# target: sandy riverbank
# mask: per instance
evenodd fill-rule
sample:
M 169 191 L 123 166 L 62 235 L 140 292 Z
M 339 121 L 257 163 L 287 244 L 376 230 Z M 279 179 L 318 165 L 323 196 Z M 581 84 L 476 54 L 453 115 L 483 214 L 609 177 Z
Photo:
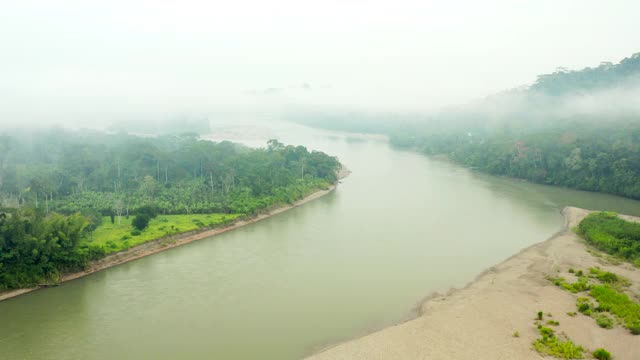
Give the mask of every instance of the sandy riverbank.
M 319 190 L 292 204 L 278 208 L 257 216 L 248 220 L 238 221 L 228 226 L 220 228 L 197 231 L 176 235 L 168 239 L 163 238 L 147 242 L 127 250 L 109 255 L 102 259 L 91 262 L 85 271 L 64 274 L 60 280 L 60 283 L 72 280 L 115 266 L 144 257 L 179 246 L 219 234 L 236 229 L 243 226 L 257 222 L 299 206 L 328 194 L 336 189 L 338 182 L 325 190 Z M 41 289 L 41 287 L 28 288 L 18 289 L 6 292 L 0 293 L 0 301 L 15 297 L 36 290 Z M 343 167 L 337 175 L 340 180 L 348 176 L 350 173 L 349 169 Z
M 575 310 L 576 295 L 563 291 L 546 279 L 547 275 L 572 277 L 567 272 L 569 268 L 584 269 L 597 266 L 629 278 L 634 284 L 630 290 L 640 295 L 640 271 L 627 264 L 613 265 L 587 251 L 586 245 L 571 231 L 590 211 L 569 207 L 562 210 L 566 221 L 564 229 L 548 240 L 530 247 L 484 272 L 463 289 L 453 290 L 447 294 L 430 296 L 421 305 L 420 314 L 417 318 L 329 348 L 310 357 L 314 360 L 347 359 L 536 359 L 542 358 L 532 347 L 532 343 L 539 336 L 533 320 L 538 310 L 553 314 L 553 318 L 561 323 L 557 331 L 566 333 L 574 342 L 590 350 L 603 347 L 609 350 L 616 360 L 640 359 L 640 336 L 635 336 L 619 326 L 610 330 L 599 328 L 593 319 L 582 315 L 571 317 L 565 313 Z M 640 218 L 624 217 L 638 222 Z M 519 337 L 512 336 L 515 331 L 519 332 Z

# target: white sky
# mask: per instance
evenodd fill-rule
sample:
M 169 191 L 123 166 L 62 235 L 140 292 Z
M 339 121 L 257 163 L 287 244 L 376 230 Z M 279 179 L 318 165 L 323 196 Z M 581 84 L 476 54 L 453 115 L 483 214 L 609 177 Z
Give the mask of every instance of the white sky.
M 1 0 L 0 5 L 0 124 L 34 121 L 100 121 L 130 119 L 150 119 L 172 113 L 243 112 L 267 112 L 302 103 L 367 110 L 424 110 L 461 102 L 534 81 L 536 75 L 564 66 L 574 69 L 597 65 L 602 61 L 616 62 L 640 50 L 640 1 L 493 1 L 371 1 L 324 0 L 220 1 L 138 1 Z M 260 92 L 269 88 L 284 89 L 268 95 Z M 303 90 L 300 85 L 309 83 L 311 90 Z

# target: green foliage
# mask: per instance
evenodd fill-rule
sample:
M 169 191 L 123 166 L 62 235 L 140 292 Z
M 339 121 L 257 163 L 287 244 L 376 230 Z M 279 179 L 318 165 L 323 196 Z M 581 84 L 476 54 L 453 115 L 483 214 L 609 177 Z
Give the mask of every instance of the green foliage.
M 575 312 L 567 312 L 567 315 L 571 317 L 574 317 L 578 314 Z
M 145 229 L 149 224 L 150 219 L 151 219 L 149 215 L 145 213 L 137 215 L 134 219 L 133 218 L 132 224 L 137 230 L 141 231 Z
M 599 348 L 594 351 L 593 354 L 592 354 L 595 359 L 602 360 L 609 360 L 612 358 L 610 353 L 604 349 L 603 348 Z
M 582 297 L 578 298 L 576 303 L 577 309 L 580 313 L 590 316 L 593 311 L 594 307 L 590 299 L 589 299 L 585 297 Z
M 542 320 L 543 318 L 543 312 L 541 311 L 540 310 L 537 314 L 537 318 L 538 320 Z
M 553 320 L 549 320 L 545 323 L 548 325 L 554 326 L 558 326 L 560 325 L 559 321 Z
M 618 288 L 627 287 L 631 284 L 630 280 L 611 272 L 601 270 L 598 268 L 590 268 L 589 270 L 591 275 L 603 283 L 612 285 L 614 287 Z
M 577 228 L 578 233 L 586 239 L 586 241 L 600 250 L 625 260 L 633 262 L 640 260 L 640 223 L 635 223 L 619 218 L 616 213 L 604 212 L 597 212 L 590 214 L 581 221 Z M 605 274 L 597 274 L 603 277 L 608 276 L 607 281 L 617 281 L 617 279 Z
M 640 334 L 640 304 L 633 301 L 625 294 L 615 289 L 608 284 L 602 285 L 594 286 L 590 295 L 599 303 L 598 310 L 609 312 L 617 317 L 620 322 L 635 335 Z
M 542 354 L 564 359 L 579 359 L 583 358 L 583 353 L 584 349 L 582 347 L 575 344 L 570 340 L 565 338 L 561 338 L 555 335 L 553 329 L 546 327 L 541 327 L 539 330 L 541 337 L 535 340 L 534 347 L 538 352 Z
M 2 166 L 0 170 L 0 206 L 9 208 L 10 216 L 3 215 L 0 219 L 0 289 L 23 287 L 56 279 L 62 272 L 82 269 L 90 261 L 150 240 L 209 226 L 214 227 L 226 224 L 241 216 L 251 216 L 279 206 L 292 203 L 315 191 L 327 188 L 337 180 L 338 160 L 321 152 L 308 150 L 302 146 L 287 146 L 275 140 L 269 141 L 267 148 L 255 149 L 228 142 L 217 143 L 201 140 L 192 134 L 146 138 L 86 131 L 47 130 L 28 134 L 17 131 L 9 136 L 3 136 Z M 129 213 L 135 216 L 131 222 Z
M 610 317 L 605 314 L 598 314 L 595 318 L 596 322 L 600 327 L 604 328 L 609 329 L 613 328 L 614 324 L 614 321 Z
M 93 241 L 86 241 L 94 246 L 99 246 L 104 245 L 107 241 L 115 239 L 122 239 L 115 243 L 119 246 L 115 249 L 106 249 L 110 253 L 123 250 L 127 248 L 123 245 L 125 240 L 128 240 L 129 247 L 138 245 L 153 240 L 185 232 L 196 230 L 202 227 L 210 227 L 214 228 L 229 224 L 242 216 L 239 214 L 192 214 L 190 215 L 158 215 L 158 217 L 150 220 L 148 227 L 141 231 L 139 235 L 132 237 L 132 232 L 137 231 L 132 224 L 132 219 L 122 219 L 120 225 L 110 223 L 107 217 L 103 217 L 103 223 L 96 230 L 93 237 Z
M 559 278 L 553 279 L 553 283 L 558 286 L 564 289 L 573 293 L 576 293 L 588 290 L 590 289 L 590 285 L 588 281 L 588 278 L 584 277 L 580 277 L 578 281 L 573 283 L 567 283 L 564 278 Z
M 30 209 L 21 209 L 10 212 L 8 217 L 0 217 L 0 289 L 9 289 L 30 286 L 43 282 L 55 281 L 63 271 L 81 268 L 91 258 L 102 251 L 84 248 L 82 252 L 75 251 L 84 236 L 89 223 L 86 218 L 79 214 L 64 216 L 56 213 L 45 216 L 40 212 Z
M 0 196 L 15 207 L 19 204 L 41 208 L 44 196 L 53 199 L 47 203 L 50 209 L 61 213 L 70 214 L 85 209 L 95 209 L 103 215 L 110 215 L 114 224 L 129 213 L 138 214 L 146 213 L 152 217 L 158 214 L 226 213 L 254 214 L 279 205 L 291 203 L 316 190 L 326 188 L 337 180 L 337 174 L 340 164 L 336 158 L 317 151 L 310 151 L 302 146 L 288 146 L 272 140 L 268 148 L 252 149 L 238 144 L 200 140 L 190 134 L 144 138 L 120 134 L 114 135 L 87 131 L 77 132 L 58 130 L 48 130 L 27 135 L 17 132 L 9 136 L 11 148 L 4 158 L 3 180 L 0 186 Z M 30 138 L 28 142 L 21 142 L 22 137 Z

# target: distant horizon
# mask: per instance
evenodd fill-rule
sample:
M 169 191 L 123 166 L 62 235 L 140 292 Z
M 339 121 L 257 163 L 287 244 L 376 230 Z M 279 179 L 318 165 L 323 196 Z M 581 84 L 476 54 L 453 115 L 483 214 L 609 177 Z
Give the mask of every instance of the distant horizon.
M 167 1 L 116 1 L 98 5 L 72 0 L 54 3 L 6 1 L 0 7 L 6 18 L 0 23 L 0 34 L 5 56 L 0 60 L 1 92 L 0 116 L 9 123 L 88 123 L 110 121 L 151 121 L 176 114 L 271 118 L 296 108 L 345 109 L 366 112 L 425 112 L 472 101 L 506 90 L 533 83 L 538 75 L 551 73 L 561 67 L 576 70 L 606 62 L 616 63 L 640 50 L 627 39 L 640 38 L 635 16 L 640 10 L 640 4 L 616 0 L 604 6 L 598 1 L 566 2 L 542 1 L 526 7 L 510 2 L 494 0 L 490 3 L 418 3 L 410 1 L 303 4 L 288 0 L 265 4 L 243 1 L 231 4 L 206 3 L 194 0 L 177 4 Z

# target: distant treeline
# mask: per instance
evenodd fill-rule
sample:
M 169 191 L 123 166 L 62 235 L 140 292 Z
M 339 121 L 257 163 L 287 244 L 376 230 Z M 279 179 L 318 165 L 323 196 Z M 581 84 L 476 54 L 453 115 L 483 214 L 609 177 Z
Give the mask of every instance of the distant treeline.
M 58 130 L 35 133 L 0 136 L 0 202 L 5 207 L 29 206 L 69 214 L 88 208 L 94 209 L 105 215 L 115 212 L 119 215 L 140 207 L 149 205 L 159 208 L 161 213 L 180 214 L 218 212 L 251 214 L 270 206 L 297 200 L 312 188 L 325 186 L 336 181 L 336 173 L 340 165 L 337 159 L 317 151 L 310 152 L 303 146 L 286 146 L 272 139 L 264 149 L 253 149 L 230 142 L 216 143 L 198 139 L 196 135 L 190 134 L 145 138 L 121 134 L 113 135 L 91 132 L 77 133 Z
M 628 104 L 631 111 L 620 111 L 606 102 L 618 96 L 629 96 L 628 102 L 634 102 L 634 95 L 640 96 L 640 52 L 616 64 L 604 63 L 597 67 L 574 71 L 561 69 L 551 74 L 541 75 L 533 85 L 495 95 L 474 104 L 444 110 L 438 113 L 419 116 L 389 114 L 386 122 L 381 120 L 383 114 L 373 117 L 355 116 L 355 121 L 350 121 L 348 116 L 342 117 L 343 125 L 331 120 L 340 116 L 317 116 L 330 121 L 299 121 L 308 125 L 327 127 L 339 130 L 374 132 L 387 134 L 392 144 L 402 148 L 408 148 L 432 155 L 446 155 L 452 160 L 475 169 L 498 175 L 505 175 L 529 180 L 534 182 L 615 194 L 640 199 L 640 104 Z

